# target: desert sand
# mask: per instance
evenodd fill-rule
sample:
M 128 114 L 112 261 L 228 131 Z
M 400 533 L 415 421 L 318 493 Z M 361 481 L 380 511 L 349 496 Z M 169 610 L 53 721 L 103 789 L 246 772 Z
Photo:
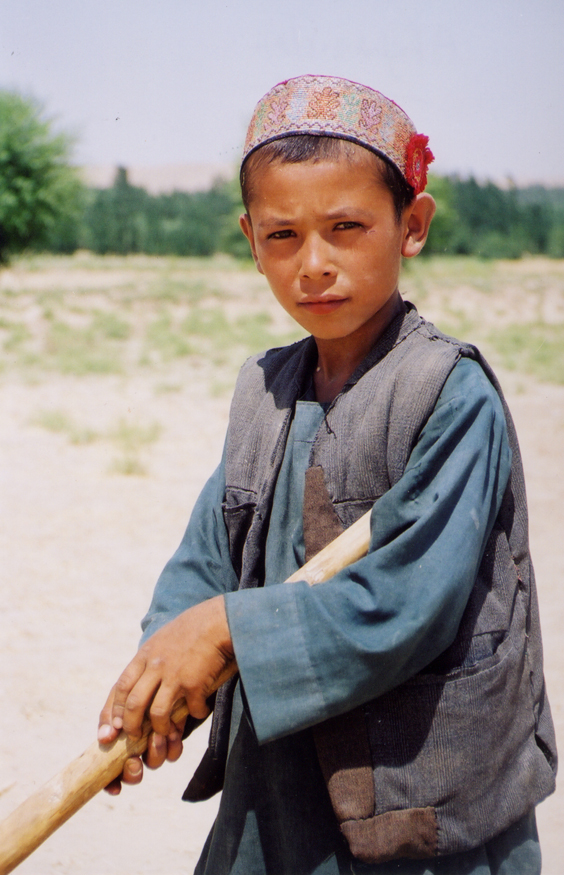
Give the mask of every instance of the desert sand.
M 202 361 L 178 360 L 171 365 L 167 387 L 151 372 L 80 377 L 55 373 L 32 379 L 15 370 L 0 374 L 0 567 L 2 602 L 0 623 L 0 820 L 94 741 L 98 714 L 109 688 L 136 649 L 140 626 L 157 576 L 178 543 L 199 490 L 219 460 L 228 415 L 229 393 L 210 390 L 210 372 Z M 207 743 L 206 725 L 187 741 L 181 760 L 147 776 L 140 787 L 127 787 L 117 799 L 100 793 L 17 869 L 23 875 L 168 875 L 191 872 L 214 817 L 217 800 L 193 806 L 179 799 Z M 564 625 L 564 553 L 561 542 L 564 499 L 564 388 L 502 370 L 501 378 L 518 427 L 528 481 L 532 549 L 537 573 L 544 635 L 547 685 L 560 738 L 560 749 L 564 749 L 564 662 L 559 636 Z M 100 433 L 120 420 L 161 425 L 160 436 L 137 451 L 144 473 L 126 477 L 115 464 L 116 447 L 109 441 L 72 442 L 64 431 L 50 430 L 38 424 L 38 412 L 63 408 Z M 564 825 L 564 798 L 561 791 L 540 806 L 538 814 L 546 875 L 562 873 L 560 842 Z

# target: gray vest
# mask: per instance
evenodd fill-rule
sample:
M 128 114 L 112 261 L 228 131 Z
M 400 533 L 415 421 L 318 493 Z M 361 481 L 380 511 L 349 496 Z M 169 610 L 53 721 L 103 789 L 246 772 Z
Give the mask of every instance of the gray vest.
M 477 359 L 503 400 L 513 458 L 510 480 L 454 644 L 422 672 L 379 698 L 313 728 L 316 746 L 337 819 L 355 857 L 369 863 L 404 857 L 420 858 L 460 852 L 480 845 L 518 820 L 554 789 L 556 762 L 554 731 L 544 688 L 541 641 L 534 577 L 528 550 L 528 526 L 523 473 L 514 427 L 494 374 L 475 348 L 444 336 L 407 304 L 330 406 L 313 445 L 304 498 L 304 537 L 310 555 L 367 511 L 402 475 L 410 454 L 450 372 L 461 355 Z M 264 552 L 273 493 L 296 401 L 303 393 L 317 354 L 311 338 L 287 348 L 275 350 L 249 360 L 242 370 L 234 396 L 227 442 L 225 516 L 232 560 L 242 588 L 260 586 L 264 578 Z M 225 685 L 218 693 L 208 754 L 192 781 L 185 798 L 204 798 L 219 788 L 226 749 L 232 685 Z

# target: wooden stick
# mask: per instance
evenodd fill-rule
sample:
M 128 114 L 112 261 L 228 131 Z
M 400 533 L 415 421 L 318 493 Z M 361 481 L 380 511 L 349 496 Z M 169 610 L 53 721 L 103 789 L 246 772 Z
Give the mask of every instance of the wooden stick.
M 23 803 L 0 824 L 0 875 L 7 875 L 87 802 L 119 775 L 129 757 L 141 755 L 147 747 L 147 739 L 151 731 L 150 719 L 145 719 L 142 737 L 133 741 L 123 733 L 111 744 L 105 745 L 95 742 L 86 751 Z M 370 534 L 370 512 L 368 512 L 289 578 L 286 582 L 306 581 L 311 585 L 323 582 L 367 553 Z M 188 712 L 185 700 L 180 700 L 172 714 L 172 721 L 177 722 L 184 718 Z M 225 671 L 216 684 L 218 688 L 236 671 L 234 667 Z
M 296 582 L 304 580 L 311 585 L 324 582 L 349 565 L 363 557 L 367 553 L 370 539 L 370 523 L 371 511 L 369 511 L 319 552 L 300 569 L 290 576 L 286 582 Z

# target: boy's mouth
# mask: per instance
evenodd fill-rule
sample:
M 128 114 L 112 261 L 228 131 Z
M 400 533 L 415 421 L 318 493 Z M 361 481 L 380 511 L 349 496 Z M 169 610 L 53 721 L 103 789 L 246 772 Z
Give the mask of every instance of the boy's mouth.
M 345 302 L 347 298 L 328 298 L 324 299 L 317 299 L 307 300 L 299 302 L 299 306 L 305 309 L 309 313 L 316 315 L 330 314 L 341 307 Z

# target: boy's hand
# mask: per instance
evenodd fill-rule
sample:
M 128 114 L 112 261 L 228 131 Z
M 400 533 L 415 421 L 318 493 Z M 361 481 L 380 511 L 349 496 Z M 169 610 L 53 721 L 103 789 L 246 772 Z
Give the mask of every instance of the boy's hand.
M 171 722 L 170 715 L 177 701 L 185 697 L 190 715 L 201 720 L 210 713 L 206 701 L 226 667 L 235 663 L 223 596 L 217 596 L 184 612 L 155 633 L 140 649 L 118 680 L 101 712 L 98 738 L 101 743 L 109 743 L 123 730 L 134 739 L 140 737 L 143 720 L 147 709 L 154 730 L 145 759 L 149 767 L 156 768 L 166 759 L 177 759 L 181 751 L 181 730 Z M 121 779 L 128 783 L 138 783 L 143 775 L 139 757 L 128 760 Z M 119 792 L 113 781 L 107 789 L 111 792 Z

